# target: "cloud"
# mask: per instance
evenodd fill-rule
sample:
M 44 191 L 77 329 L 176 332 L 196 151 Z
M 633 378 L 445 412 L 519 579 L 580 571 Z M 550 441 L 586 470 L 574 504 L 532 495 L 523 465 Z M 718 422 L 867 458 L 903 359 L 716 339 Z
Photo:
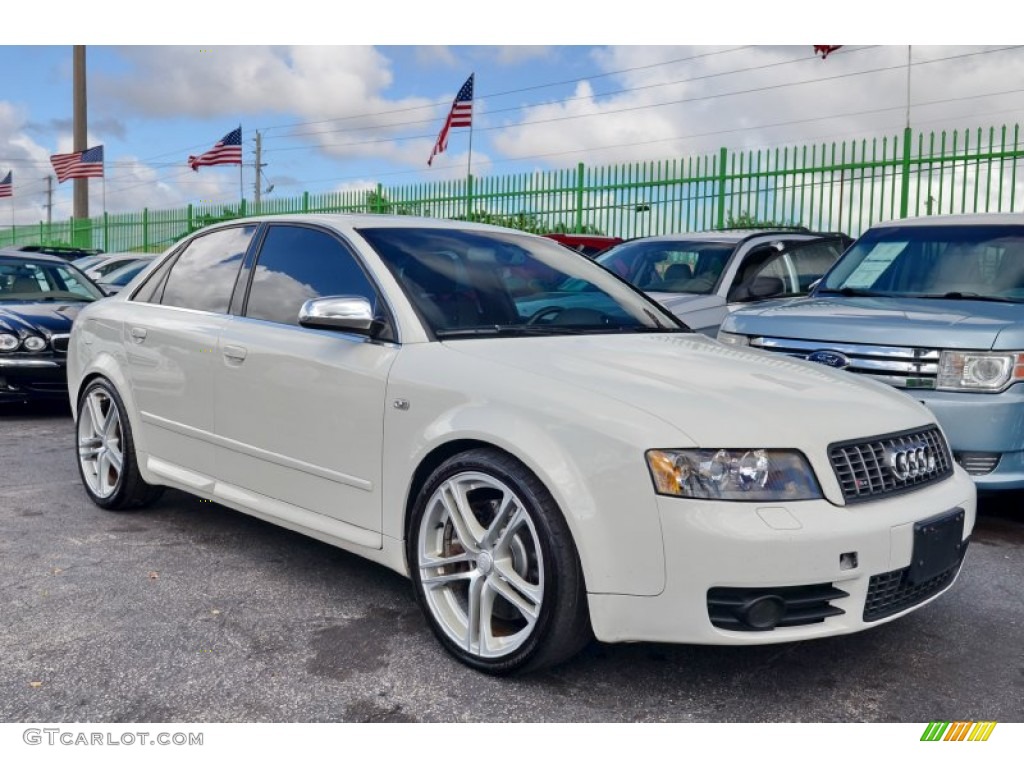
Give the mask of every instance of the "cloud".
M 509 46 L 495 46 L 494 59 L 500 64 L 508 66 L 518 65 L 534 59 L 545 59 L 552 56 L 554 50 L 552 46 L 534 45 L 513 45 Z
M 563 167 L 579 161 L 600 164 L 678 157 L 728 148 L 760 148 L 900 133 L 906 117 L 906 46 L 847 47 L 824 61 L 814 57 L 810 46 L 748 46 L 716 56 L 709 47 L 620 46 L 595 50 L 594 62 L 611 76 L 579 83 L 571 97 L 527 107 L 491 139 L 500 156 L 531 158 L 548 167 Z M 955 47 L 914 47 L 911 74 L 912 125 L 925 129 L 956 125 L 984 125 L 990 121 L 984 114 L 1024 110 L 1024 94 L 981 97 L 958 101 L 959 97 L 1013 89 L 1024 52 L 1011 51 L 964 57 L 980 48 Z

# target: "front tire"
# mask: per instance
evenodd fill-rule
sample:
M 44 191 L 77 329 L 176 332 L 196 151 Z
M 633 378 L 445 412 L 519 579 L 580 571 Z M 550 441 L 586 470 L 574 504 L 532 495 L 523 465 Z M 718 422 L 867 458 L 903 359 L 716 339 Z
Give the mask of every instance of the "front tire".
M 407 538 L 408 560 L 417 599 L 430 625 L 445 648 L 460 661 L 485 673 L 502 675 L 555 665 L 578 652 L 591 637 L 583 576 L 578 555 L 566 522 L 548 490 L 528 469 L 512 457 L 494 449 L 474 449 L 448 459 L 432 473 L 416 498 Z
M 105 379 L 99 378 L 89 383 L 79 398 L 76 427 L 78 466 L 83 485 L 91 500 L 100 507 L 112 510 L 125 510 L 145 506 L 155 501 L 163 493 L 163 488 L 146 483 L 139 472 L 131 428 L 123 402 L 112 384 Z

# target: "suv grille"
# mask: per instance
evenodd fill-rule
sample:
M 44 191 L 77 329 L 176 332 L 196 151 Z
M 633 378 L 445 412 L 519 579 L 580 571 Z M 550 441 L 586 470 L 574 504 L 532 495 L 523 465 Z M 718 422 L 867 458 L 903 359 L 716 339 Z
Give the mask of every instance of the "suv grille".
M 845 501 L 851 503 L 872 500 L 905 492 L 943 480 L 953 474 L 952 462 L 946 441 L 937 427 L 932 427 L 873 438 L 835 443 L 829 447 L 829 459 L 840 483 Z
M 869 376 L 898 388 L 913 389 L 935 389 L 938 372 L 940 350 L 905 347 L 895 347 L 767 337 L 755 337 L 750 340 L 750 346 L 805 359 L 815 352 L 828 352 L 839 353 L 848 360 L 848 364 L 841 367 L 845 370 Z
M 877 575 L 870 578 L 863 616 L 863 620 L 867 622 L 878 620 L 898 613 L 922 602 L 942 591 L 953 582 L 963 562 L 963 555 L 966 551 L 969 541 L 964 541 L 960 561 L 942 573 L 920 584 L 910 584 L 907 579 L 910 567 Z

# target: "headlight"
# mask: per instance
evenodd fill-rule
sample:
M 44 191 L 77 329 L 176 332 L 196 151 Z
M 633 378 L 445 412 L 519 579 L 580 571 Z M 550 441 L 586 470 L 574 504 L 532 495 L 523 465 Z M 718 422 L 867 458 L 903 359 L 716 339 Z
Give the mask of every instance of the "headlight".
M 679 450 L 649 450 L 645 455 L 658 494 L 691 498 L 742 501 L 773 501 L 814 499 L 821 498 L 821 492 L 812 470 L 803 455 L 797 451 L 764 449 L 683 449 Z
M 18 337 L 7 333 L 0 333 L 0 352 L 12 352 L 17 349 L 20 343 Z
M 27 352 L 39 352 L 45 349 L 47 344 L 44 338 L 37 336 L 28 336 L 22 343 Z
M 722 343 L 737 346 L 749 346 L 749 337 L 745 335 L 732 333 L 720 330 L 717 335 L 717 340 Z
M 946 350 L 940 356 L 937 390 L 996 392 L 1002 390 L 1011 382 L 1024 380 L 1024 353 L 995 353 L 952 351 Z

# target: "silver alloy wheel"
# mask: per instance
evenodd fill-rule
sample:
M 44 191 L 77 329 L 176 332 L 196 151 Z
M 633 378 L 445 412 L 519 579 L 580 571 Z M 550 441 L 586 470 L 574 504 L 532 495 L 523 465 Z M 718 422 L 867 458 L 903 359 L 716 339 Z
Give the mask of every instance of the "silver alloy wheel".
M 108 498 L 116 492 L 123 469 L 123 432 L 120 413 L 115 402 L 108 392 L 99 386 L 89 392 L 83 402 L 78 420 L 78 453 L 83 476 L 92 493 L 100 498 Z
M 444 481 L 428 499 L 417 537 L 417 565 L 425 601 L 432 615 L 450 639 L 469 654 L 488 659 L 503 657 L 519 649 L 530 637 L 540 616 L 544 593 L 544 566 L 540 543 L 532 518 L 522 501 L 509 487 L 489 474 L 473 471 L 456 474 Z

